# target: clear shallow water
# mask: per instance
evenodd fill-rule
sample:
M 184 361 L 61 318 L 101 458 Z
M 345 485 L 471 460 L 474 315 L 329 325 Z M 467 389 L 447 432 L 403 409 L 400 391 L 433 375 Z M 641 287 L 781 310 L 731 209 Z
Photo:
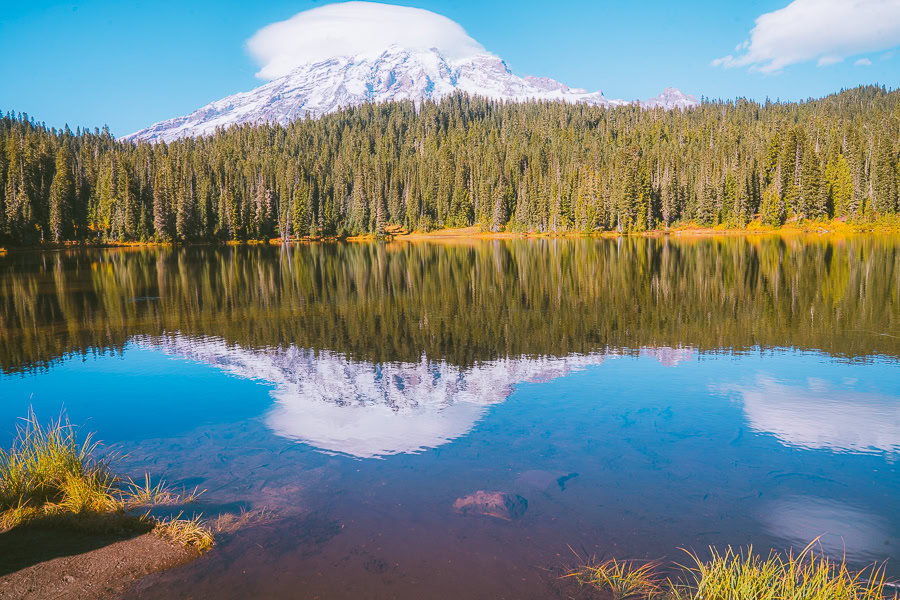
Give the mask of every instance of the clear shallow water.
M 896 576 L 900 557 L 900 404 L 897 242 L 888 239 L 792 240 L 743 238 L 680 243 L 652 240 L 479 243 L 462 246 L 349 245 L 300 247 L 289 256 L 270 248 L 12 255 L 0 263 L 4 321 L 0 415 L 6 437 L 31 403 L 44 416 L 56 415 L 61 407 L 124 456 L 122 467 L 208 490 L 197 509 L 209 514 L 267 507 L 276 520 L 224 537 L 213 552 L 191 565 L 149 578 L 134 592 L 145 597 L 278 595 L 297 597 L 553 597 L 570 593 L 555 578 L 558 569 L 579 554 L 684 560 L 678 548 L 731 544 L 781 548 L 802 545 L 821 534 L 823 547 L 860 565 L 889 558 Z M 510 522 L 453 514 L 454 499 L 481 489 L 518 493 L 529 501 L 524 517 Z

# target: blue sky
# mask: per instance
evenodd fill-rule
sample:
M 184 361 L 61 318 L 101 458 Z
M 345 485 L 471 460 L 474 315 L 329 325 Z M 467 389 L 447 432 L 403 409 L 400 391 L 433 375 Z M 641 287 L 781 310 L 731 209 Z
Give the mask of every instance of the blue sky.
M 697 96 L 729 98 L 739 96 L 792 100 L 814 97 L 867 82 L 900 87 L 900 54 L 890 50 L 900 44 L 900 0 L 794 0 L 747 0 L 743 2 L 674 2 L 670 0 L 541 2 L 536 0 L 460 1 L 420 0 L 396 3 L 431 10 L 457 22 L 486 49 L 504 58 L 514 73 L 549 76 L 571 86 L 603 91 L 608 98 L 649 98 L 670 85 Z M 306 1 L 70 0 L 66 2 L 6 0 L 0 20 L 0 109 L 23 111 L 52 126 L 108 126 L 115 135 L 123 135 L 160 120 L 188 113 L 210 101 L 258 86 L 260 65 L 248 52 L 246 42 L 261 28 L 323 3 Z M 860 10 L 840 15 L 840 9 L 853 3 L 878 4 L 882 12 L 846 25 Z M 781 10 L 766 18 L 748 48 L 739 46 L 750 38 L 758 17 Z M 830 48 L 824 40 L 837 39 Z

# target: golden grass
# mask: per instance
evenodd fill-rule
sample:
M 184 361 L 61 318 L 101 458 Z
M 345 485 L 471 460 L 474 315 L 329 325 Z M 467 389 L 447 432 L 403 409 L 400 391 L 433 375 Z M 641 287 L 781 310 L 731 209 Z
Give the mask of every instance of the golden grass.
M 183 489 L 181 493 L 174 492 L 162 478 L 155 484 L 153 484 L 149 473 L 145 473 L 144 481 L 140 483 L 129 477 L 123 487 L 123 500 L 127 506 L 156 506 L 176 504 L 186 504 L 194 502 L 205 490 L 199 492 L 197 487 L 190 493 Z
M 269 522 L 274 519 L 274 515 L 264 507 L 259 509 L 247 510 L 242 508 L 239 514 L 229 513 L 221 514 L 212 524 L 212 529 L 217 533 L 231 533 L 251 525 L 257 525 Z
M 745 551 L 735 551 L 729 546 L 723 554 L 711 547 L 711 559 L 703 561 L 695 554 L 688 552 L 694 563 L 686 569 L 689 574 L 687 583 L 683 584 L 690 593 L 690 599 L 717 600 L 782 600 L 882 600 L 888 596 L 883 566 L 874 565 L 860 572 L 852 572 L 843 560 L 839 562 L 813 550 L 818 540 L 814 541 L 796 555 L 792 551 L 784 555 L 773 553 L 763 556 L 753 552 L 752 547 Z
M 212 534 L 202 523 L 200 518 L 160 520 L 150 517 L 149 512 L 135 515 L 133 508 L 187 503 L 195 500 L 200 493 L 178 494 L 169 489 L 163 480 L 153 485 L 148 473 L 142 483 L 114 476 L 109 460 L 95 459 L 97 444 L 90 433 L 80 442 L 76 430 L 64 415 L 44 426 L 38 422 L 32 410 L 17 428 L 17 436 L 9 451 L 0 450 L 0 531 L 27 524 L 92 531 L 145 530 L 155 529 L 167 532 L 167 538 L 201 550 L 209 549 L 213 542 Z
M 587 564 L 566 575 L 572 577 L 582 586 L 586 585 L 611 594 L 613 600 L 648 599 L 660 596 L 663 586 L 663 579 L 658 573 L 659 562 L 649 562 L 641 563 L 629 560 L 621 561 L 611 559 L 598 564 Z
M 568 574 L 581 584 L 609 594 L 616 600 L 635 599 L 679 600 L 883 600 L 898 597 L 895 587 L 885 581 L 884 565 L 874 565 L 861 571 L 851 571 L 844 561 L 836 561 L 814 550 L 817 539 L 797 554 L 790 552 L 784 555 L 772 552 L 764 556 L 752 550 L 735 550 L 729 546 L 724 553 L 710 547 L 711 558 L 703 560 L 697 554 L 688 552 L 693 564 L 681 567 L 683 576 L 675 581 L 663 578 L 659 571 L 659 563 L 644 563 L 610 560 L 600 564 L 582 565 Z
M 52 513 L 63 512 L 104 511 L 116 510 L 118 504 L 112 493 L 115 481 L 106 462 L 96 460 L 93 456 L 96 446 L 89 434 L 82 443 L 77 440 L 75 428 L 63 417 L 45 427 L 40 424 L 31 411 L 23 424 L 17 425 L 17 436 L 10 451 L 0 450 L 0 510 L 14 509 L 23 517 L 40 512 Z M 27 506 L 35 510 L 25 510 Z M 8 522 L 11 517 L 2 520 Z
M 37 509 L 31 506 L 25 505 L 16 505 L 5 509 L 0 514 L 0 531 L 8 530 L 16 526 L 32 520 L 39 516 Z
M 214 543 L 214 538 L 212 532 L 201 520 L 200 516 L 196 515 L 189 519 L 182 519 L 180 514 L 176 517 L 157 520 L 153 531 L 161 537 L 175 543 L 194 548 L 201 552 L 210 549 Z

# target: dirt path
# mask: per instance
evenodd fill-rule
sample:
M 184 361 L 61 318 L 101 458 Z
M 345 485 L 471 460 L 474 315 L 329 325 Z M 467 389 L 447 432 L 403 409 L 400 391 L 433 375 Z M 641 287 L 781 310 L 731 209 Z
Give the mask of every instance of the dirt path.
M 172 544 L 149 532 L 127 539 L 106 535 L 90 535 L 47 530 L 12 530 L 0 534 L 0 599 L 83 599 L 106 598 L 121 592 L 131 583 L 140 577 L 187 562 L 197 557 L 196 551 Z

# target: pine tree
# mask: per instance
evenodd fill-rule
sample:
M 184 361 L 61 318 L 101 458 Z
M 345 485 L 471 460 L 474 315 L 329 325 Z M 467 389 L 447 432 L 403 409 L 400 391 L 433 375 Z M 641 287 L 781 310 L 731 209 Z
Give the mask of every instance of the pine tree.
M 179 183 L 175 212 L 175 233 L 178 239 L 183 241 L 191 239 L 194 235 L 194 227 L 196 206 L 194 176 L 186 166 L 181 175 Z
M 54 176 L 50 196 L 50 231 L 54 241 L 59 242 L 70 238 L 72 227 L 72 207 L 74 200 L 74 179 L 72 171 L 72 158 L 67 147 L 61 146 L 56 154 Z
M 721 195 L 722 200 L 719 215 L 719 222 L 731 226 L 737 225 L 738 201 L 738 188 L 736 179 L 732 173 L 728 173 L 723 180 Z
M 853 184 L 851 172 L 848 161 L 844 155 L 840 154 L 837 159 L 828 163 L 825 170 L 825 178 L 826 192 L 830 198 L 834 216 L 843 218 L 851 215 L 850 207 L 853 196 Z
M 153 224 L 155 234 L 158 240 L 166 242 L 171 240 L 170 221 L 170 196 L 168 179 L 164 171 L 160 171 L 157 175 L 153 188 Z
M 785 223 L 786 212 L 784 203 L 777 191 L 776 185 L 771 185 L 762 193 L 762 200 L 760 210 L 761 217 L 763 222 L 768 225 L 778 227 Z
M 111 237 L 112 228 L 116 210 L 117 198 L 117 183 L 115 175 L 116 169 L 116 153 L 112 153 L 101 162 L 99 178 L 99 194 L 94 223 L 95 227 L 101 235 Z
M 125 160 L 121 160 L 117 163 L 116 178 L 116 187 L 120 200 L 120 209 L 122 212 L 122 218 L 120 222 L 121 229 L 118 234 L 121 239 L 138 239 L 140 212 L 138 201 L 138 196 L 133 189 L 130 172 Z
M 710 226 L 715 225 L 717 221 L 717 196 L 716 187 L 712 184 L 708 183 L 703 186 L 697 212 L 697 220 L 701 225 Z
M 387 211 L 384 200 L 382 196 L 377 196 L 374 217 L 374 231 L 377 236 L 384 236 L 385 234 L 387 222 Z
M 369 212 L 369 207 L 364 188 L 364 183 L 361 172 L 358 172 L 353 184 L 352 191 L 352 205 L 350 215 L 350 231 L 357 234 L 368 232 Z
M 881 135 L 873 157 L 873 209 L 879 216 L 896 212 L 898 194 L 897 181 L 896 158 L 893 151 L 891 139 L 886 135 Z
M 813 219 L 820 219 L 827 216 L 827 193 L 823 185 L 824 181 L 818 157 L 810 147 L 804 154 L 797 204 L 799 217 Z
M 298 236 L 308 235 L 314 227 L 314 221 L 310 213 L 307 198 L 307 190 L 302 179 L 295 184 L 291 202 L 291 221 L 293 232 Z
M 491 223 L 491 232 L 499 232 L 507 220 L 507 213 L 505 191 L 505 186 L 502 177 L 498 184 L 494 189 L 493 196 L 493 207 Z

